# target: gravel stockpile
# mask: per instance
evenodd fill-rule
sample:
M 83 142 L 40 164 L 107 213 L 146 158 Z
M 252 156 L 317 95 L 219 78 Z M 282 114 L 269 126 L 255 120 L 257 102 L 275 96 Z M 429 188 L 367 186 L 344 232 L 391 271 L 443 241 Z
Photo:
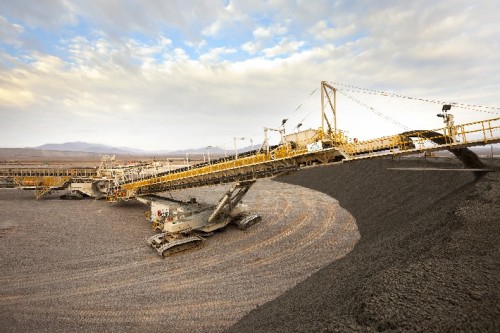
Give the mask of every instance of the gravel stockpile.
M 442 332 L 500 332 L 499 292 L 500 288 L 500 187 L 498 173 L 489 173 L 477 181 L 471 172 L 387 170 L 391 167 L 424 166 L 423 162 L 379 160 L 369 160 L 311 169 L 279 178 L 279 180 L 317 190 L 336 198 L 356 219 L 361 238 L 351 253 L 341 259 L 333 262 L 273 301 L 255 309 L 231 328 L 227 332 L 317 332 L 380 331 L 397 332 L 401 331 Z M 450 167 L 450 164 L 430 163 L 429 167 Z M 452 162 L 451 167 L 461 167 Z
M 349 253 L 359 239 L 359 234 L 352 216 L 338 206 L 338 202 L 328 195 L 301 187 L 266 180 L 256 182 L 244 200 L 255 212 L 262 214 L 263 221 L 244 231 L 231 227 L 208 238 L 202 248 L 162 259 L 146 243 L 145 238 L 154 234 L 144 216 L 147 207 L 137 202 L 111 204 L 96 200 L 64 201 L 53 195 L 35 201 L 33 192 L 10 189 L 0 189 L 0 332 L 219 332 L 229 327 L 252 309 L 275 298 L 332 261 Z M 220 198 L 226 188 L 214 187 L 203 190 L 186 192 L 177 198 L 186 199 L 195 194 L 200 200 L 212 202 Z

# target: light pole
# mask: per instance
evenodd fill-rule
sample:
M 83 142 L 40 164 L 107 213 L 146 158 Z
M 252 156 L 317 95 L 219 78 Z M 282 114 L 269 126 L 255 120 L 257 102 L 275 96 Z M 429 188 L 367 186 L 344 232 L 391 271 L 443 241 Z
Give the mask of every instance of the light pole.
M 234 142 L 235 154 L 235 158 L 238 159 L 238 152 L 236 142 L 236 140 L 244 140 L 247 138 L 243 137 L 239 137 L 241 138 L 234 137 Z
M 448 113 L 449 109 L 450 111 L 452 106 L 451 104 L 446 104 L 448 105 L 443 105 L 442 109 L 442 113 L 437 114 L 437 116 L 443 118 L 443 120 L 446 125 L 445 133 L 445 135 L 447 130 L 447 135 L 455 140 L 456 140 L 456 130 L 454 126 L 454 117 L 453 115 Z
M 210 148 L 211 148 L 213 147 L 209 145 L 209 146 L 206 147 L 207 151 L 208 160 L 208 164 L 211 164 L 210 153 Z

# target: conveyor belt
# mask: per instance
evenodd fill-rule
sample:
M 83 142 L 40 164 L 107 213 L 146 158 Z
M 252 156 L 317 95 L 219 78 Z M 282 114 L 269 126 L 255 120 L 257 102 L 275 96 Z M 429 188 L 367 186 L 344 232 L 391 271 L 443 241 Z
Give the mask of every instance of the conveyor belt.
M 449 128 L 427 131 L 410 131 L 396 135 L 358 142 L 346 142 L 335 147 L 311 151 L 304 149 L 292 149 L 289 143 L 266 152 L 255 152 L 249 155 L 241 155 L 238 159 L 234 156 L 211 163 L 206 163 L 149 176 L 141 176 L 132 180 L 121 180 L 109 177 L 104 180 L 113 185 L 108 188 L 108 200 L 112 201 L 129 199 L 141 195 L 152 194 L 165 191 L 268 178 L 284 173 L 295 171 L 305 166 L 329 163 L 342 160 L 349 161 L 361 159 L 413 154 L 446 149 L 450 150 L 470 168 L 482 168 L 480 161 L 468 153 L 467 147 L 496 143 L 500 142 L 500 118 L 453 126 L 453 137 Z M 94 182 L 102 179 L 95 168 L 60 169 L 48 168 L 0 168 L 0 179 L 12 179 L 16 187 L 32 188 L 44 194 L 72 182 Z
M 197 187 L 272 177 L 285 172 L 295 171 L 301 167 L 316 164 L 323 164 L 341 160 L 345 161 L 378 157 L 420 153 L 428 151 L 448 149 L 455 153 L 467 147 L 500 142 L 500 118 L 454 126 L 457 134 L 453 139 L 450 135 L 447 128 L 429 131 L 413 131 L 391 136 L 370 140 L 344 144 L 337 147 L 314 151 L 285 149 L 280 147 L 269 153 L 259 153 L 247 157 L 196 167 L 181 171 L 161 174 L 151 178 L 120 183 L 110 191 L 108 199 L 112 201 L 132 198 L 138 195 L 142 195 L 177 189 Z M 456 154 L 460 159 L 460 154 Z

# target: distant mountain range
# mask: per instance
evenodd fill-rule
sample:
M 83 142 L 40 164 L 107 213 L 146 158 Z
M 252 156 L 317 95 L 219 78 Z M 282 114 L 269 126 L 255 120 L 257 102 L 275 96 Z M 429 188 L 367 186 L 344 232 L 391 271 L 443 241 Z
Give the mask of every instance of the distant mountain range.
M 125 147 L 116 147 L 94 143 L 80 142 L 69 142 L 57 144 L 51 143 L 42 145 L 34 148 L 34 149 L 55 151 L 80 152 L 103 154 L 128 155 L 144 156 L 159 155 L 157 156 L 166 155 L 205 154 L 222 155 L 226 152 L 224 149 L 217 147 L 212 147 L 208 148 L 206 147 L 191 149 L 171 151 L 167 150 L 162 150 L 150 151 Z M 237 150 L 241 152 L 250 150 L 250 147 L 243 147 Z M 234 154 L 234 150 L 227 150 L 227 155 Z
M 81 152 L 98 153 L 108 154 L 131 155 L 136 154 L 147 153 L 145 151 L 141 151 L 124 147 L 120 148 L 99 144 L 83 142 L 67 142 L 65 143 L 56 144 L 52 143 L 46 144 L 33 148 L 42 150 L 63 151 Z

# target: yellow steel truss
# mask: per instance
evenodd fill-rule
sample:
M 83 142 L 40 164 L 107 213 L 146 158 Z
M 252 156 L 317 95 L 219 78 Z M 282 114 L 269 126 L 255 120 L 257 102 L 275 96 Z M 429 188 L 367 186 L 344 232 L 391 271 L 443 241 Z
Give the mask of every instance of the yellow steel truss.
M 49 192 L 53 189 L 60 188 L 64 187 L 72 178 L 69 176 L 19 176 L 14 178 L 14 182 L 17 187 L 26 188 L 35 188 L 35 195 L 37 199 L 41 197 Z
M 330 163 L 337 156 L 342 155 L 345 161 L 363 158 L 371 158 L 380 156 L 415 153 L 443 149 L 449 149 L 500 142 L 500 118 L 487 120 L 458 125 L 453 128 L 442 128 L 430 131 L 417 131 L 365 141 L 344 143 L 334 147 L 311 152 L 306 149 L 294 150 L 288 145 L 283 145 L 268 153 L 262 152 L 249 156 L 190 169 L 180 172 L 173 172 L 157 177 L 124 183 L 117 187 L 107 199 L 113 201 L 134 197 L 138 193 L 142 194 L 169 189 L 185 187 L 194 187 L 215 184 L 210 180 L 223 178 L 236 179 L 238 175 L 250 175 L 246 179 L 275 176 L 281 170 L 287 170 L 287 168 L 297 168 L 301 165 L 311 163 Z M 174 184 L 170 188 L 169 184 Z M 264 170 L 268 170 L 267 174 Z

